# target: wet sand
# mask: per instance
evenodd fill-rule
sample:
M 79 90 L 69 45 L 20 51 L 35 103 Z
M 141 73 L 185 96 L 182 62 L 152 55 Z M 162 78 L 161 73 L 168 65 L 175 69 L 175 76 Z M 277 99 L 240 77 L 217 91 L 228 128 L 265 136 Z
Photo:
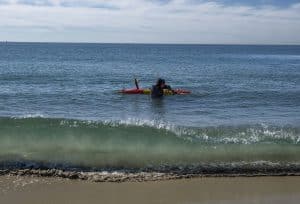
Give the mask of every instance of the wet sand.
M 134 182 L 112 183 L 97 183 L 88 181 L 41 177 L 21 176 L 13 176 L 5 175 L 0 177 L 0 203 L 4 204 L 8 203 L 12 204 L 17 203 L 31 204 L 66 203 L 103 203 L 107 204 L 112 203 L 123 203 L 127 204 L 142 203 L 170 203 L 175 204 L 184 203 L 188 204 L 201 203 L 207 203 L 211 204 L 222 203 L 226 204 L 233 203 L 247 203 L 251 204 L 266 203 L 278 204 L 286 203 L 293 204 L 300 203 L 300 177 L 296 176 L 292 177 L 253 177 L 249 178 L 245 177 L 198 178 L 162 181 Z

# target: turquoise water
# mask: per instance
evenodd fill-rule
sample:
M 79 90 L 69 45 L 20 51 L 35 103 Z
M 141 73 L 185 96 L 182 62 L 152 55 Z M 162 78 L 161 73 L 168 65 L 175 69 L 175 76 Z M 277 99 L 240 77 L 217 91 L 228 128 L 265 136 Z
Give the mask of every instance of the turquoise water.
M 283 167 L 300 163 L 300 46 L 168 45 L 102 44 L 11 43 L 1 43 L 0 48 L 0 166 L 5 169 L 9 164 L 19 168 L 29 165 L 64 168 L 70 166 L 86 168 L 141 168 L 163 166 L 200 166 L 204 163 L 217 166 L 232 164 L 248 164 L 252 166 L 266 164 L 279 164 Z M 134 87 L 133 78 L 140 79 L 140 86 L 147 88 L 154 84 L 157 77 L 163 77 L 174 88 L 182 88 L 193 92 L 189 95 L 168 96 L 161 100 L 153 100 L 147 95 L 122 95 L 116 92 L 121 89 Z

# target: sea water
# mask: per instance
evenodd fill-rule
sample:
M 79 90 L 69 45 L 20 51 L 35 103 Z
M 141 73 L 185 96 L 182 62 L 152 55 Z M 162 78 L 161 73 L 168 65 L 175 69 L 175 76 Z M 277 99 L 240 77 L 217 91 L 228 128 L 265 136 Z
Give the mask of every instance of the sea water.
M 23 168 L 29 166 L 33 168 L 64 168 L 75 167 L 81 169 L 140 169 L 168 167 L 172 168 L 185 167 L 190 169 L 201 168 L 206 165 L 217 168 L 247 165 L 254 169 L 269 167 L 288 169 L 292 165 L 298 168 L 300 163 L 300 46 L 230 45 L 173 45 L 151 44 L 99 44 L 45 43 L 0 43 L 0 168 Z M 117 92 L 124 88 L 134 88 L 134 78 L 138 79 L 141 88 L 150 88 L 159 77 L 164 78 L 171 87 L 190 90 L 192 94 L 167 96 L 160 100 L 154 100 L 148 95 L 125 95 Z

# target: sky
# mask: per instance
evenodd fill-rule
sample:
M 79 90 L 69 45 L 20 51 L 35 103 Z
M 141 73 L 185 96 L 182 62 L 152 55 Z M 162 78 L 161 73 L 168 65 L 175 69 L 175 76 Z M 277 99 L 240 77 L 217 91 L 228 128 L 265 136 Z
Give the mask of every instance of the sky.
M 43 42 L 87 42 L 110 43 L 173 43 L 196 44 L 300 44 L 300 0 L 0 0 L 0 41 Z

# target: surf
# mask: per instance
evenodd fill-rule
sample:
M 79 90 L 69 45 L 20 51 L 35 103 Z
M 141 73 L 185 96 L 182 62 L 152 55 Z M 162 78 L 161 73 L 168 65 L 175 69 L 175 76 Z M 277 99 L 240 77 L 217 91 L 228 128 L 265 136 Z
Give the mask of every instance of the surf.
M 259 162 L 283 163 L 285 167 L 290 164 L 300 162 L 299 156 L 300 152 L 300 127 L 283 127 L 260 125 L 221 126 L 211 127 L 182 127 L 161 122 L 141 120 L 109 121 L 96 121 L 56 118 L 10 118 L 0 118 L 0 167 L 11 166 L 15 167 L 32 165 L 36 167 L 43 166 L 49 168 L 54 166 L 64 167 L 97 168 L 140 169 L 152 167 L 157 168 L 168 166 L 173 168 L 183 166 L 188 167 L 208 165 L 225 166 L 233 163 L 255 165 Z

